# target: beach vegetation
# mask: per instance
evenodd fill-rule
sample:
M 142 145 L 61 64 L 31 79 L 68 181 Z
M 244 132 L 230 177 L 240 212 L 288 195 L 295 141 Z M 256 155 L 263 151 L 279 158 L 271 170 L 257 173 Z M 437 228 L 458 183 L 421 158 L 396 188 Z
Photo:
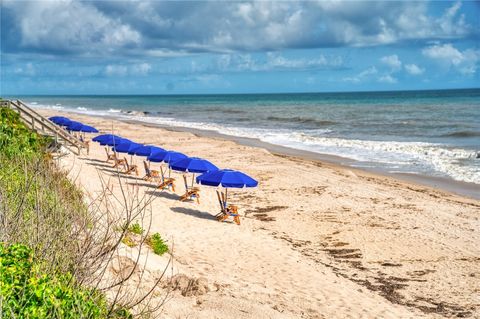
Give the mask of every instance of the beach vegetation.
M 33 252 L 29 247 L 20 244 L 6 245 L 0 242 L 0 279 L 1 311 L 6 317 L 33 318 L 89 318 L 94 319 L 107 317 L 108 311 L 107 303 L 104 295 L 95 290 L 78 286 L 73 276 L 69 273 L 54 275 L 44 272 L 40 261 L 35 258 Z
M 142 235 L 144 231 L 143 229 L 138 222 L 135 223 L 130 225 L 130 227 L 128 229 L 130 232 L 138 235 Z
M 154 312 L 162 306 L 163 301 L 150 306 L 151 298 L 162 277 L 151 283 L 151 289 L 140 290 L 134 286 L 141 284 L 129 282 L 137 265 L 125 276 L 109 282 L 104 277 L 113 262 L 118 259 L 118 249 L 121 242 L 133 244 L 132 233 L 144 233 L 138 221 L 146 217 L 149 199 L 133 197 L 125 186 L 124 195 L 118 206 L 109 205 L 111 193 L 106 185 L 102 193 L 94 198 L 86 197 L 85 193 L 68 178 L 68 172 L 59 169 L 54 155 L 46 152 L 52 141 L 33 132 L 24 125 L 16 112 L 7 108 L 0 108 L 0 313 L 13 318 L 135 318 Z M 115 230 L 115 225 L 126 225 L 126 229 Z M 126 287 L 138 292 L 133 297 Z M 145 240 L 140 240 L 138 255 Z
M 162 255 L 169 251 L 168 245 L 164 242 L 159 233 L 154 233 L 154 234 L 148 237 L 147 239 L 147 243 L 152 249 L 154 253 L 161 256 Z

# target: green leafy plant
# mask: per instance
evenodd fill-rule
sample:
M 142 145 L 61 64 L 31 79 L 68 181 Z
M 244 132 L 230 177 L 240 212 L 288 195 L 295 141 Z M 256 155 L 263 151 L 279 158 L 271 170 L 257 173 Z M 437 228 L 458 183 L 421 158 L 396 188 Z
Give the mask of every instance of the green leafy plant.
M 47 142 L 47 140 L 28 129 L 20 119 L 19 114 L 9 108 L 1 107 L 0 110 L 0 149 L 3 155 L 11 158 L 14 156 L 20 155 L 30 157 L 38 153 L 38 152 Z
M 151 236 L 147 238 L 147 244 L 153 249 L 154 253 L 161 256 L 169 250 L 168 246 L 165 243 L 161 237 L 159 233 L 156 233 Z
M 107 301 L 105 295 L 90 287 L 97 287 L 101 281 L 91 274 L 101 273 L 113 258 L 109 252 L 118 248 L 118 234 L 113 231 L 116 225 L 121 225 L 119 220 L 108 221 L 107 225 L 101 223 L 95 208 L 108 201 L 105 197 L 96 199 L 96 204 L 90 205 L 85 199 L 83 192 L 69 180 L 67 173 L 58 168 L 45 151 L 49 140 L 32 131 L 22 123 L 17 113 L 8 108 L 0 107 L 0 294 L 0 318 L 21 318 L 25 319 L 64 318 L 70 319 L 89 318 L 140 318 L 160 307 L 163 303 L 151 307 L 147 304 L 146 310 L 134 315 L 129 312 L 149 296 L 154 290 L 132 300 L 122 299 L 126 293 L 117 299 Z M 134 234 L 141 234 L 145 231 L 140 227 L 141 223 L 131 224 L 136 217 L 132 214 L 124 226 L 114 230 L 122 232 L 121 241 L 130 246 L 143 245 L 144 241 L 136 242 Z M 120 280 L 104 291 L 121 291 L 126 281 Z M 142 211 L 128 212 L 140 215 Z M 124 207 L 129 207 L 125 199 Z M 153 284 L 158 286 L 160 279 Z
M 103 295 L 92 289 L 88 289 L 77 286 L 72 276 L 68 273 L 56 275 L 42 273 L 39 261 L 35 260 L 31 249 L 24 245 L 16 244 L 8 246 L 0 242 L 0 293 L 2 297 L 1 312 L 8 317 L 12 315 L 19 318 L 105 318 L 108 313 L 107 303 Z
M 141 235 L 144 231 L 143 229 L 138 222 L 137 223 L 130 225 L 130 227 L 128 229 L 129 232 L 139 235 Z

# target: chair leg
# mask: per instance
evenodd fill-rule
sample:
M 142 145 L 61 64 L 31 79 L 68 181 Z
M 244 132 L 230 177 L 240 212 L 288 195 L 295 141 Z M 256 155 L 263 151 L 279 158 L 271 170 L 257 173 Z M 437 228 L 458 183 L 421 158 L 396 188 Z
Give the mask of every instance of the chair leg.
M 228 220 L 228 214 L 223 214 L 219 216 L 218 219 L 221 223 L 222 222 L 226 220 L 227 218 Z
M 237 225 L 240 225 L 240 219 L 239 215 L 235 216 L 234 215 L 234 220 Z

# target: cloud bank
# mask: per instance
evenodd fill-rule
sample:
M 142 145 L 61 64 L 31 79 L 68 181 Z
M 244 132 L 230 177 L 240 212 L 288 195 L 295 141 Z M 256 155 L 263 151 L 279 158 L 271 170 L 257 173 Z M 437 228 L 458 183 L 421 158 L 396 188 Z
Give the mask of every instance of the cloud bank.
M 345 46 L 358 47 L 391 44 L 404 41 L 454 39 L 475 34 L 478 30 L 465 22 L 465 18 L 459 11 L 461 3 L 455 3 L 439 16 L 428 15 L 428 4 L 424 2 L 403 2 L 301 1 L 279 2 L 267 1 L 223 2 L 197 1 L 193 2 L 147 1 L 79 1 L 71 0 L 23 1 L 3 0 L 2 11 L 2 52 L 30 52 L 46 54 L 67 54 L 83 56 L 99 56 L 113 54 L 140 56 L 172 56 L 202 52 L 222 53 L 256 51 L 273 51 L 287 49 L 340 47 Z

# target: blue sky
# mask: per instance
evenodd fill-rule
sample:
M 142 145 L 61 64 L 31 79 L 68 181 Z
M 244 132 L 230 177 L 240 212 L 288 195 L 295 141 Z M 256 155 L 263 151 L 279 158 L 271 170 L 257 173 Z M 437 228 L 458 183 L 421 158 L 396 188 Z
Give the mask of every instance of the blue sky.
M 434 1 L 430 2 L 386 1 L 382 2 L 344 1 L 257 1 L 229 2 L 97 1 L 35 1 L 1 0 L 1 74 L 0 95 L 41 94 L 164 94 L 357 91 L 480 87 L 480 4 L 473 1 Z

